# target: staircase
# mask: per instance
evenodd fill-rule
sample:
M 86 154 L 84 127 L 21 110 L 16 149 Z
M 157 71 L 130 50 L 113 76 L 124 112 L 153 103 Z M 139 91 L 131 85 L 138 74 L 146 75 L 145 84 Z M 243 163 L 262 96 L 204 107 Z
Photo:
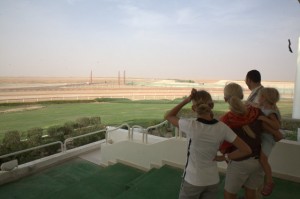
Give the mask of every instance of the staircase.
M 181 179 L 182 170 L 167 166 L 164 166 L 159 169 L 152 169 L 147 172 L 119 163 L 114 164 L 104 168 L 83 160 L 77 159 L 77 160 L 65 163 L 51 168 L 36 174 L 11 183 L 0 186 L 0 198 L 13 199 L 37 199 L 41 198 L 46 199 L 88 199 L 99 198 L 103 199 L 126 198 L 177 198 Z
M 172 167 L 167 165 L 165 165 L 158 169 L 152 169 L 128 184 L 127 185 L 127 190 L 122 193 L 115 198 L 117 199 L 153 199 L 178 198 L 181 181 L 182 170 L 177 168 Z
M 49 199 L 56 198 L 61 199 L 122 199 L 177 199 L 179 193 L 181 181 L 182 169 L 180 169 L 166 165 L 159 168 L 151 169 L 147 172 L 119 163 L 114 164 L 104 168 L 79 158 L 60 165 L 52 167 L 35 175 L 29 176 L 14 182 L 0 186 L 0 198 L 13 199 L 40 199 L 38 198 Z M 279 179 L 274 177 L 276 187 L 273 194 L 267 198 L 274 199 L 279 199 L 286 198 L 295 199 L 299 197 L 300 184 Z M 221 175 L 221 181 L 218 193 L 218 199 L 223 199 L 224 175 Z
M 80 180 L 80 182 L 67 187 L 60 191 L 50 195 L 46 198 L 82 199 L 83 198 L 128 199 L 151 199 L 178 198 L 181 181 L 182 170 L 166 165 L 158 169 L 153 168 L 147 172 L 131 167 L 125 165 L 120 163 L 117 163 L 101 169 L 98 172 L 93 174 Z

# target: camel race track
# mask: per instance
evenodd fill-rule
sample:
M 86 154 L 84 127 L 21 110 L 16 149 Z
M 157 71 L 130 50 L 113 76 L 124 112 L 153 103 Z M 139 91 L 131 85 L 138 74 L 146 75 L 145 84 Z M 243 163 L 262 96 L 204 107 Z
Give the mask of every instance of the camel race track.
M 244 89 L 246 98 L 249 94 L 249 90 L 243 80 L 238 81 L 226 80 L 195 80 L 173 79 L 137 78 L 130 78 L 96 77 L 92 79 L 85 77 L 0 77 L 0 103 L 9 103 L 32 102 L 43 101 L 66 100 L 91 100 L 97 98 L 127 98 L 131 100 L 145 100 L 166 99 L 171 100 L 187 96 L 192 88 L 208 90 L 215 100 L 223 100 L 223 89 L 227 82 L 235 82 L 240 84 Z M 263 85 L 267 87 L 274 87 L 278 89 L 281 95 L 281 99 L 292 99 L 294 94 L 294 82 L 262 82 Z

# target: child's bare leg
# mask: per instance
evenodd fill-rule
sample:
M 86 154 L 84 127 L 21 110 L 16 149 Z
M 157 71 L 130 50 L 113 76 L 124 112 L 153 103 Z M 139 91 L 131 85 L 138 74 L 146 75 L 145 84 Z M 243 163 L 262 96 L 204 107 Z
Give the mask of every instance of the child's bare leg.
M 262 166 L 265 173 L 265 181 L 263 189 L 261 190 L 261 194 L 265 196 L 269 196 L 271 194 L 274 187 L 274 185 L 272 177 L 272 170 L 270 165 L 268 161 L 268 157 L 262 152 L 261 151 L 260 158 L 260 162 Z
M 265 175 L 265 182 L 266 184 L 271 183 L 273 183 L 272 174 L 272 170 L 270 165 L 268 161 L 268 157 L 261 151 L 260 158 L 260 162 L 264 171 Z

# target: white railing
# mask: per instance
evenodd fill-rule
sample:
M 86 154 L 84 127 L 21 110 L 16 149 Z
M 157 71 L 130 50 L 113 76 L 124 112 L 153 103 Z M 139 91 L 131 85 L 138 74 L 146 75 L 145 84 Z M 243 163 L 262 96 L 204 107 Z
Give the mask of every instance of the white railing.
M 143 141 L 144 143 L 148 143 L 148 134 L 149 130 L 154 129 L 155 129 L 168 123 L 168 122 L 166 119 L 165 121 L 159 124 L 152 126 L 148 127 L 143 133 Z
M 0 159 L 8 157 L 15 155 L 21 154 L 26 152 L 38 149 L 43 148 L 54 145 L 59 144 L 61 145 L 61 152 L 64 152 L 63 143 L 61 141 L 57 141 L 55 142 L 54 142 L 38 146 L 30 148 L 15 152 L 7 154 L 0 156 Z
M 141 129 L 141 130 L 143 134 L 144 137 L 144 128 L 141 126 L 137 125 L 133 125 L 131 128 L 131 133 L 129 139 L 132 140 L 133 140 L 134 129 L 137 129 L 135 128 L 140 129 Z
M 182 131 L 180 131 L 178 127 L 175 127 L 175 138 L 182 138 Z
M 123 127 L 127 127 L 128 131 L 128 139 L 130 139 L 130 126 L 126 123 L 124 123 L 119 126 L 112 129 L 111 130 L 108 126 L 106 129 L 106 131 L 105 138 L 107 144 L 108 142 L 109 137 L 110 139 L 110 132 L 112 132 L 122 128 Z
M 67 148 L 67 143 L 79 138 L 80 138 L 92 135 L 103 132 L 106 132 L 106 129 L 102 129 L 102 130 L 97 131 L 81 135 L 73 137 L 67 138 L 64 142 L 64 151 L 65 151 L 69 150 Z

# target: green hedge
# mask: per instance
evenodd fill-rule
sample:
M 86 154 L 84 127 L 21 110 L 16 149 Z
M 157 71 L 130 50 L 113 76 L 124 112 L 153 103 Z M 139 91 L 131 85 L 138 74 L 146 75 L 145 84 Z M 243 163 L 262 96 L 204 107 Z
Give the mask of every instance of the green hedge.
M 73 121 L 67 122 L 63 125 L 57 125 L 49 127 L 48 129 L 36 128 L 29 129 L 28 131 L 23 132 L 15 131 L 15 130 L 6 132 L 2 141 L 0 145 L 0 155 L 8 154 L 14 152 L 58 141 L 64 142 L 67 138 L 76 136 L 100 130 L 105 128 L 101 123 L 101 117 L 86 117 L 84 118 L 78 118 L 75 122 Z M 17 155 L 2 159 L 0 159 L 0 163 L 8 161 L 12 159 L 18 159 L 19 164 L 21 164 L 54 154 L 60 152 L 61 146 L 58 144 L 43 148 L 34 150 Z M 69 148 L 73 148 L 97 141 L 105 138 L 105 132 L 97 134 L 79 139 L 73 142 Z M 25 138 L 22 140 L 21 138 Z

